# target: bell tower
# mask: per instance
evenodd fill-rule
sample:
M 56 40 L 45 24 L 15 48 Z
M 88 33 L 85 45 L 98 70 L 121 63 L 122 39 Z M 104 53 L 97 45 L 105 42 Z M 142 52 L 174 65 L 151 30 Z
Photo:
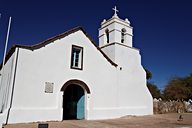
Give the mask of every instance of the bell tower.
M 134 62 L 134 58 L 132 58 L 132 53 L 133 54 L 137 54 L 140 51 L 137 49 L 132 47 L 133 29 L 134 28 L 130 26 L 130 23 L 128 19 L 127 18 L 124 20 L 119 18 L 117 14 L 118 10 L 117 11 L 116 5 L 113 9 L 114 11 L 114 15 L 109 20 L 105 20 L 105 19 L 102 21 L 101 26 L 99 29 L 99 46 L 104 53 L 114 62 L 120 66 L 122 67 L 126 67 L 130 64 L 131 58 Z M 136 51 L 137 53 L 135 53 Z
M 99 30 L 99 47 L 101 48 L 111 44 L 118 43 L 122 44 L 129 47 L 132 47 L 132 43 L 133 29 L 130 25 L 130 23 L 127 18 L 124 20 L 120 19 L 117 14 L 118 10 L 117 11 L 116 5 L 114 9 L 113 7 L 114 13 L 114 14 L 111 19 L 107 20 L 106 22 L 105 18 L 101 24 L 101 28 Z

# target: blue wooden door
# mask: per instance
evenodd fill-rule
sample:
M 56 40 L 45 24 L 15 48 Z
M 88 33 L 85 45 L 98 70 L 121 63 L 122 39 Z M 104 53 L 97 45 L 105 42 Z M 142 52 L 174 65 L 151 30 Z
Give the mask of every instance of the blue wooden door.
M 85 100 L 84 96 L 84 94 L 79 100 L 77 103 L 77 119 L 84 119 L 84 114 L 85 116 L 84 111 L 84 98 Z

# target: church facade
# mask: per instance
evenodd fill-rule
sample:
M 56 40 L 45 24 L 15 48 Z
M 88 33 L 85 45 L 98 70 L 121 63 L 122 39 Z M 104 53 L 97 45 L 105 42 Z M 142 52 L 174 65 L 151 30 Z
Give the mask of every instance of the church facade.
M 141 56 L 138 49 L 137 49 L 132 46 L 133 30 L 128 19 L 123 20 L 119 18 L 115 12 L 114 16 L 108 20 L 103 20 L 99 29 L 99 45 L 98 47 L 85 31 L 80 27 L 74 28 L 64 33 L 48 39 L 38 44 L 31 46 L 16 45 L 11 48 L 6 57 L 7 58 L 5 66 L 1 69 L 0 84 L 0 119 L 1 123 L 19 123 L 26 122 L 49 121 L 61 121 L 67 119 L 84 119 L 88 120 L 117 118 L 128 115 L 148 115 L 153 114 L 153 102 L 152 97 L 146 85 L 146 73 L 141 64 Z

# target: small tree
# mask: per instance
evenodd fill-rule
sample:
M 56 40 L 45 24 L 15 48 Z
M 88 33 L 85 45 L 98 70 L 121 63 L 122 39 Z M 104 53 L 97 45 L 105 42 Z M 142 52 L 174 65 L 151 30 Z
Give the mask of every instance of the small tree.
M 147 86 L 153 98 L 158 98 L 156 99 L 161 98 L 161 93 L 157 86 L 154 84 L 149 82 L 148 81 Z
M 147 69 L 145 69 L 146 73 L 146 79 L 148 80 L 147 85 L 148 88 L 153 98 L 161 98 L 161 93 L 157 86 L 154 84 L 148 81 L 152 78 L 152 73 Z
M 164 90 L 164 95 L 165 99 L 170 100 L 187 100 L 191 97 L 192 91 L 191 84 L 192 86 L 192 79 L 190 79 L 187 77 L 182 78 L 180 77 L 174 77 L 176 78 L 172 78 L 168 83 Z
M 152 78 L 152 73 L 147 69 L 145 69 L 146 75 L 146 79 L 148 80 Z
M 190 74 L 190 75 L 184 78 L 184 79 L 186 86 L 189 90 L 189 97 L 187 98 L 192 99 L 192 74 Z

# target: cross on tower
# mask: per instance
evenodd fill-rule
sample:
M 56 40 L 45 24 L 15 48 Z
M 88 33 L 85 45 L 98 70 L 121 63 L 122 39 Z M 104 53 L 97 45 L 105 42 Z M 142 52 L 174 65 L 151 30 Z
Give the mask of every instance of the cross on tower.
M 116 6 L 113 8 L 112 8 L 114 11 L 115 12 L 114 15 L 117 16 L 117 12 L 119 12 L 116 7 Z

